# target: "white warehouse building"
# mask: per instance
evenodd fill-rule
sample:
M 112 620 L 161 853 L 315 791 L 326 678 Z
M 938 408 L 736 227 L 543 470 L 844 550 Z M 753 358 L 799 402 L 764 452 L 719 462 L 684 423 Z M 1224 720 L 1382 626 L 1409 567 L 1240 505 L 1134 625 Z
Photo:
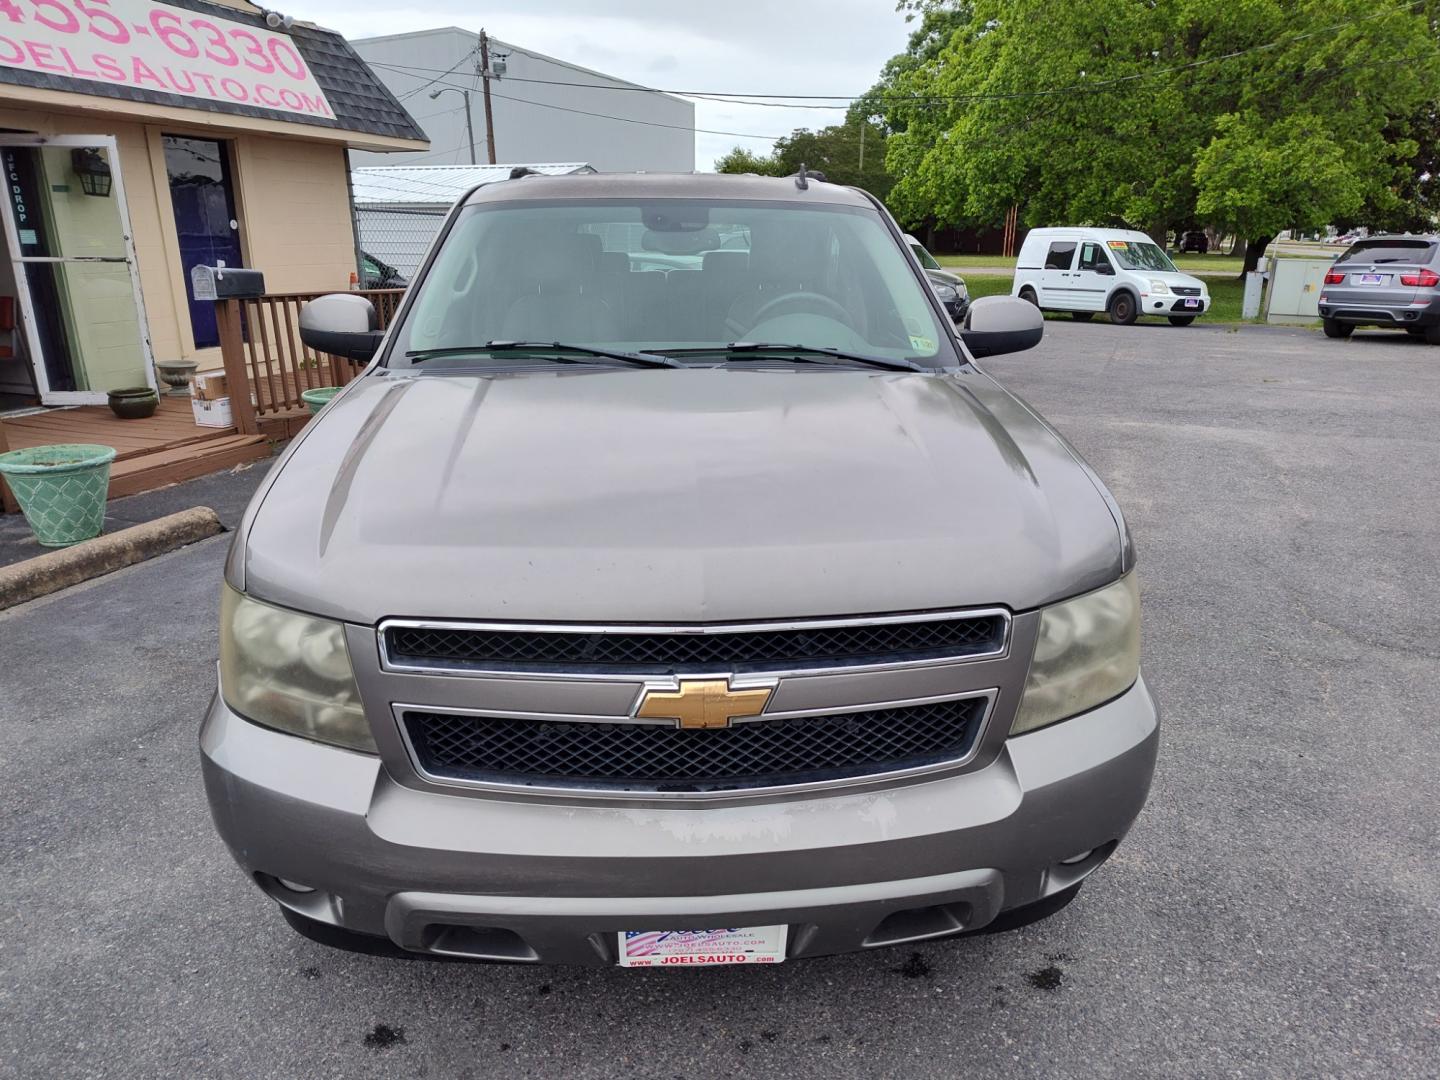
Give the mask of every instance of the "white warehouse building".
M 587 162 L 600 171 L 691 172 L 695 167 L 694 103 L 491 38 L 487 40 L 492 69 L 498 76 L 490 80 L 496 162 Z M 351 166 L 469 164 L 472 158 L 466 124 L 467 91 L 476 163 L 490 162 L 480 73 L 481 35 L 455 26 L 417 32 L 353 40 L 352 46 L 423 128 L 431 144 L 429 151 L 410 153 L 351 152 Z

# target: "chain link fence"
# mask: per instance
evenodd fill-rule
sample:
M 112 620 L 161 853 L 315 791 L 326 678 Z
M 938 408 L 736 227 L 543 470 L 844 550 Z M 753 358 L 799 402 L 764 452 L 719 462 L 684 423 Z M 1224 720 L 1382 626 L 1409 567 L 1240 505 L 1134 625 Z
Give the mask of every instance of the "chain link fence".
M 370 289 L 399 287 L 408 284 L 413 278 L 449 210 L 449 206 L 415 207 L 356 205 L 354 211 L 356 232 L 363 258 L 362 288 Z

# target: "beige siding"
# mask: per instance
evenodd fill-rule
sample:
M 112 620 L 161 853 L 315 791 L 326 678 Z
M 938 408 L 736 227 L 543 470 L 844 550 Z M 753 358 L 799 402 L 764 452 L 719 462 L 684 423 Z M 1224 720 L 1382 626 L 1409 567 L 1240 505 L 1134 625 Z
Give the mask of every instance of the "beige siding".
M 356 269 L 344 151 L 336 146 L 248 136 L 238 141 L 237 186 L 246 228 L 248 264 L 263 270 L 268 291 L 279 292 L 348 288 L 350 273 Z

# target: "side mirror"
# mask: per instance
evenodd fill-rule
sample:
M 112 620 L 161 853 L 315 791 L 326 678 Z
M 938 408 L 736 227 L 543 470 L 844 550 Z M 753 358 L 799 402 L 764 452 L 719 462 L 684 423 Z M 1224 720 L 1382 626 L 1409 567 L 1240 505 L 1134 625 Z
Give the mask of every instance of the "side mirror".
M 377 329 L 378 318 L 374 307 L 367 298 L 350 294 L 340 293 L 318 297 L 303 306 L 299 316 L 299 335 L 303 343 L 315 351 L 355 360 L 368 361 L 375 355 L 384 334 Z
M 1095 271 L 1099 274 L 1105 276 L 1114 276 L 1116 272 L 1114 267 L 1108 263 L 1096 264 Z
M 990 296 L 976 299 L 971 303 L 964 328 L 959 335 L 973 357 L 980 358 L 1029 350 L 1042 340 L 1044 320 L 1040 309 L 1027 301 L 1012 297 Z

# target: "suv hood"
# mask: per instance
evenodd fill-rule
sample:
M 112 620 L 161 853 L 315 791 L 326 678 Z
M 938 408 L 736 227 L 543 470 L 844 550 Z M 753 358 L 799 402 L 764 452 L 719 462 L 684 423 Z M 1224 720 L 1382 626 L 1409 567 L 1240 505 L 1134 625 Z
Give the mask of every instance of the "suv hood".
M 924 272 L 931 281 L 962 287 L 966 284 L 961 276 L 944 270 L 938 270 L 926 268 Z
M 1017 400 L 979 371 L 931 375 L 822 368 L 729 370 L 572 369 L 491 375 L 379 374 L 358 379 L 296 441 L 252 506 L 228 567 L 230 581 L 261 600 L 367 625 L 388 616 L 516 620 L 691 623 L 874 613 L 996 605 L 1027 609 L 1107 584 L 1122 572 L 1120 527 L 1091 475 L 1058 437 Z

